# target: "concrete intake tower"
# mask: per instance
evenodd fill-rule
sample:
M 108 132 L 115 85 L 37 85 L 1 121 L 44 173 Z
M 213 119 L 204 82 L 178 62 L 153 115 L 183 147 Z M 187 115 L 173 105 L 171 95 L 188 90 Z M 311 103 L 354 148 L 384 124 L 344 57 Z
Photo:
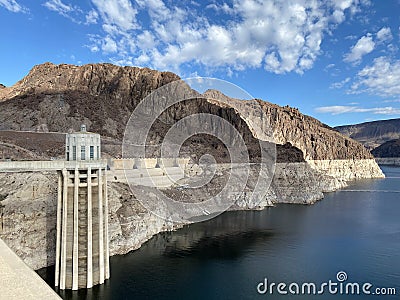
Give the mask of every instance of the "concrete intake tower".
M 66 139 L 65 163 L 63 169 L 58 171 L 57 233 L 56 244 L 55 285 L 62 289 L 69 289 L 76 290 L 80 288 L 90 288 L 97 284 L 101 284 L 110 277 L 109 258 L 108 219 L 106 161 L 101 160 L 100 135 L 86 131 L 86 127 L 82 124 L 80 132 L 67 134 Z

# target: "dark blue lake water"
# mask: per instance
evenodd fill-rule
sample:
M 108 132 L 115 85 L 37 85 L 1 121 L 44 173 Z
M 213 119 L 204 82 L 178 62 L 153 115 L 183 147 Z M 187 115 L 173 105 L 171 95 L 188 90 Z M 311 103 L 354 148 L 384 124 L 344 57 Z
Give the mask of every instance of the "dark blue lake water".
M 323 200 L 311 206 L 295 205 L 280 205 L 260 211 L 227 212 L 212 220 L 187 226 L 175 232 L 158 234 L 138 250 L 123 256 L 111 257 L 111 278 L 105 285 L 77 292 L 59 292 L 64 299 L 400 299 L 400 168 L 382 167 L 387 177 L 383 179 L 358 181 L 342 191 L 327 194 Z M 291 295 L 289 284 L 295 293 L 297 284 L 301 292 L 303 283 L 314 283 L 319 291 L 322 283 L 330 281 L 337 286 L 338 292 L 333 296 L 325 285 L 322 295 Z M 264 295 L 257 292 L 257 284 L 264 282 L 266 277 L 269 283 L 285 283 L 288 295 L 280 295 L 275 285 L 272 296 L 269 288 Z M 372 287 L 367 289 L 371 295 L 353 295 L 346 294 L 346 283 L 358 283 L 361 289 L 363 283 L 371 283 Z M 49 282 L 53 282 L 53 267 L 38 272 L 44 277 L 49 276 Z M 342 294 L 336 274 L 340 271 L 347 273 L 347 280 L 342 281 Z M 396 288 L 396 296 L 372 295 L 378 291 L 390 293 L 390 287 Z

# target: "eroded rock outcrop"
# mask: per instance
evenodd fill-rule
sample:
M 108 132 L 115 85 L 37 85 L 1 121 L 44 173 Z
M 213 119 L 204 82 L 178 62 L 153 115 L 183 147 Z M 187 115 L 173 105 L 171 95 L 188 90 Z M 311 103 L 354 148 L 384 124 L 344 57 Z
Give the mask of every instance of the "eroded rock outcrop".
M 34 67 L 27 76 L 13 86 L 0 90 L 0 130 L 34 130 L 39 126 L 45 126 L 51 132 L 66 132 L 71 128 L 78 128 L 83 121 L 87 125 L 89 130 L 108 136 L 122 136 L 125 125 L 130 115 L 137 103 L 155 89 L 172 81 L 179 80 L 178 76 L 169 72 L 161 72 L 145 68 L 121 67 L 109 64 L 91 64 L 82 66 L 64 65 L 55 65 L 51 63 L 46 63 Z

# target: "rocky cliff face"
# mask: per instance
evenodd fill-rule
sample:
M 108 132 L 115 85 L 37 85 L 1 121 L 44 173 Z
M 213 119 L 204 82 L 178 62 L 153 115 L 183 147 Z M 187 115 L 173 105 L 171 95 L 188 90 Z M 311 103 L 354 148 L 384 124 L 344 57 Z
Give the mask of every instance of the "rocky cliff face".
M 8 174 L 2 173 L 0 177 L 0 238 L 32 268 L 37 269 L 54 264 L 55 256 L 57 185 L 57 178 L 55 173 L 18 173 Z M 123 254 L 138 248 L 154 235 L 160 232 L 173 230 L 185 224 L 171 223 L 156 216 L 165 214 L 161 205 L 159 211 L 151 212 L 144 208 L 132 193 L 127 185 L 123 183 L 108 183 L 110 255 Z M 323 197 L 323 192 L 332 191 L 345 186 L 345 182 L 315 171 L 307 163 L 283 163 L 277 164 L 273 180 L 264 200 L 259 203 L 253 203 L 246 193 L 235 194 L 235 203 L 231 208 L 232 210 L 253 209 L 260 209 L 278 203 L 292 203 L 311 204 Z M 202 196 L 214 194 L 220 187 L 217 183 L 202 190 Z M 251 177 L 248 184 L 253 185 L 256 178 Z M 222 171 L 217 177 L 222 177 L 226 174 Z M 177 189 L 171 188 L 170 193 L 177 192 Z M 148 188 L 149 196 L 152 189 Z M 215 180 L 220 182 L 223 178 Z
M 41 127 L 45 127 L 51 132 L 66 132 L 71 128 L 78 129 L 81 123 L 86 123 L 89 129 L 105 136 L 122 137 L 125 125 L 130 115 L 137 103 L 155 89 L 172 81 L 180 79 L 176 74 L 132 67 L 119 67 L 109 64 L 92 64 L 79 67 L 70 65 L 57 65 L 46 63 L 34 67 L 27 76 L 13 86 L 0 90 L 0 130 L 35 130 Z
M 257 137 L 262 137 L 264 131 L 271 130 L 275 142 L 281 144 L 288 142 L 303 151 L 305 160 L 358 159 L 369 159 L 373 156 L 361 144 L 339 133 L 328 126 L 311 117 L 301 114 L 299 110 L 291 107 L 281 107 L 277 105 L 260 100 L 244 101 L 234 100 L 233 105 L 246 112 L 243 118 L 254 124 L 252 127 L 254 130 L 253 134 Z M 256 111 L 252 110 L 252 101 L 257 103 L 262 110 Z

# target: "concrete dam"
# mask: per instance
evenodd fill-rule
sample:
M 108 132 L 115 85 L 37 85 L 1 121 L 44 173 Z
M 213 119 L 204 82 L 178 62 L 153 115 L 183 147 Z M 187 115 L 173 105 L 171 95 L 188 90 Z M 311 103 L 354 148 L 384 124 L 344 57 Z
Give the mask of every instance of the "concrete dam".
M 0 161 L 0 172 L 57 172 L 58 181 L 57 196 L 55 282 L 56 288 L 76 290 L 82 288 L 90 288 L 98 284 L 103 284 L 110 276 L 109 255 L 108 210 L 107 181 L 122 182 L 130 181 L 135 184 L 163 188 L 170 186 L 185 176 L 184 171 L 189 162 L 189 158 L 145 158 L 113 159 L 105 160 L 101 158 L 100 134 L 86 132 L 86 128 L 83 124 L 80 132 L 66 134 L 65 155 L 64 160 L 38 161 Z

